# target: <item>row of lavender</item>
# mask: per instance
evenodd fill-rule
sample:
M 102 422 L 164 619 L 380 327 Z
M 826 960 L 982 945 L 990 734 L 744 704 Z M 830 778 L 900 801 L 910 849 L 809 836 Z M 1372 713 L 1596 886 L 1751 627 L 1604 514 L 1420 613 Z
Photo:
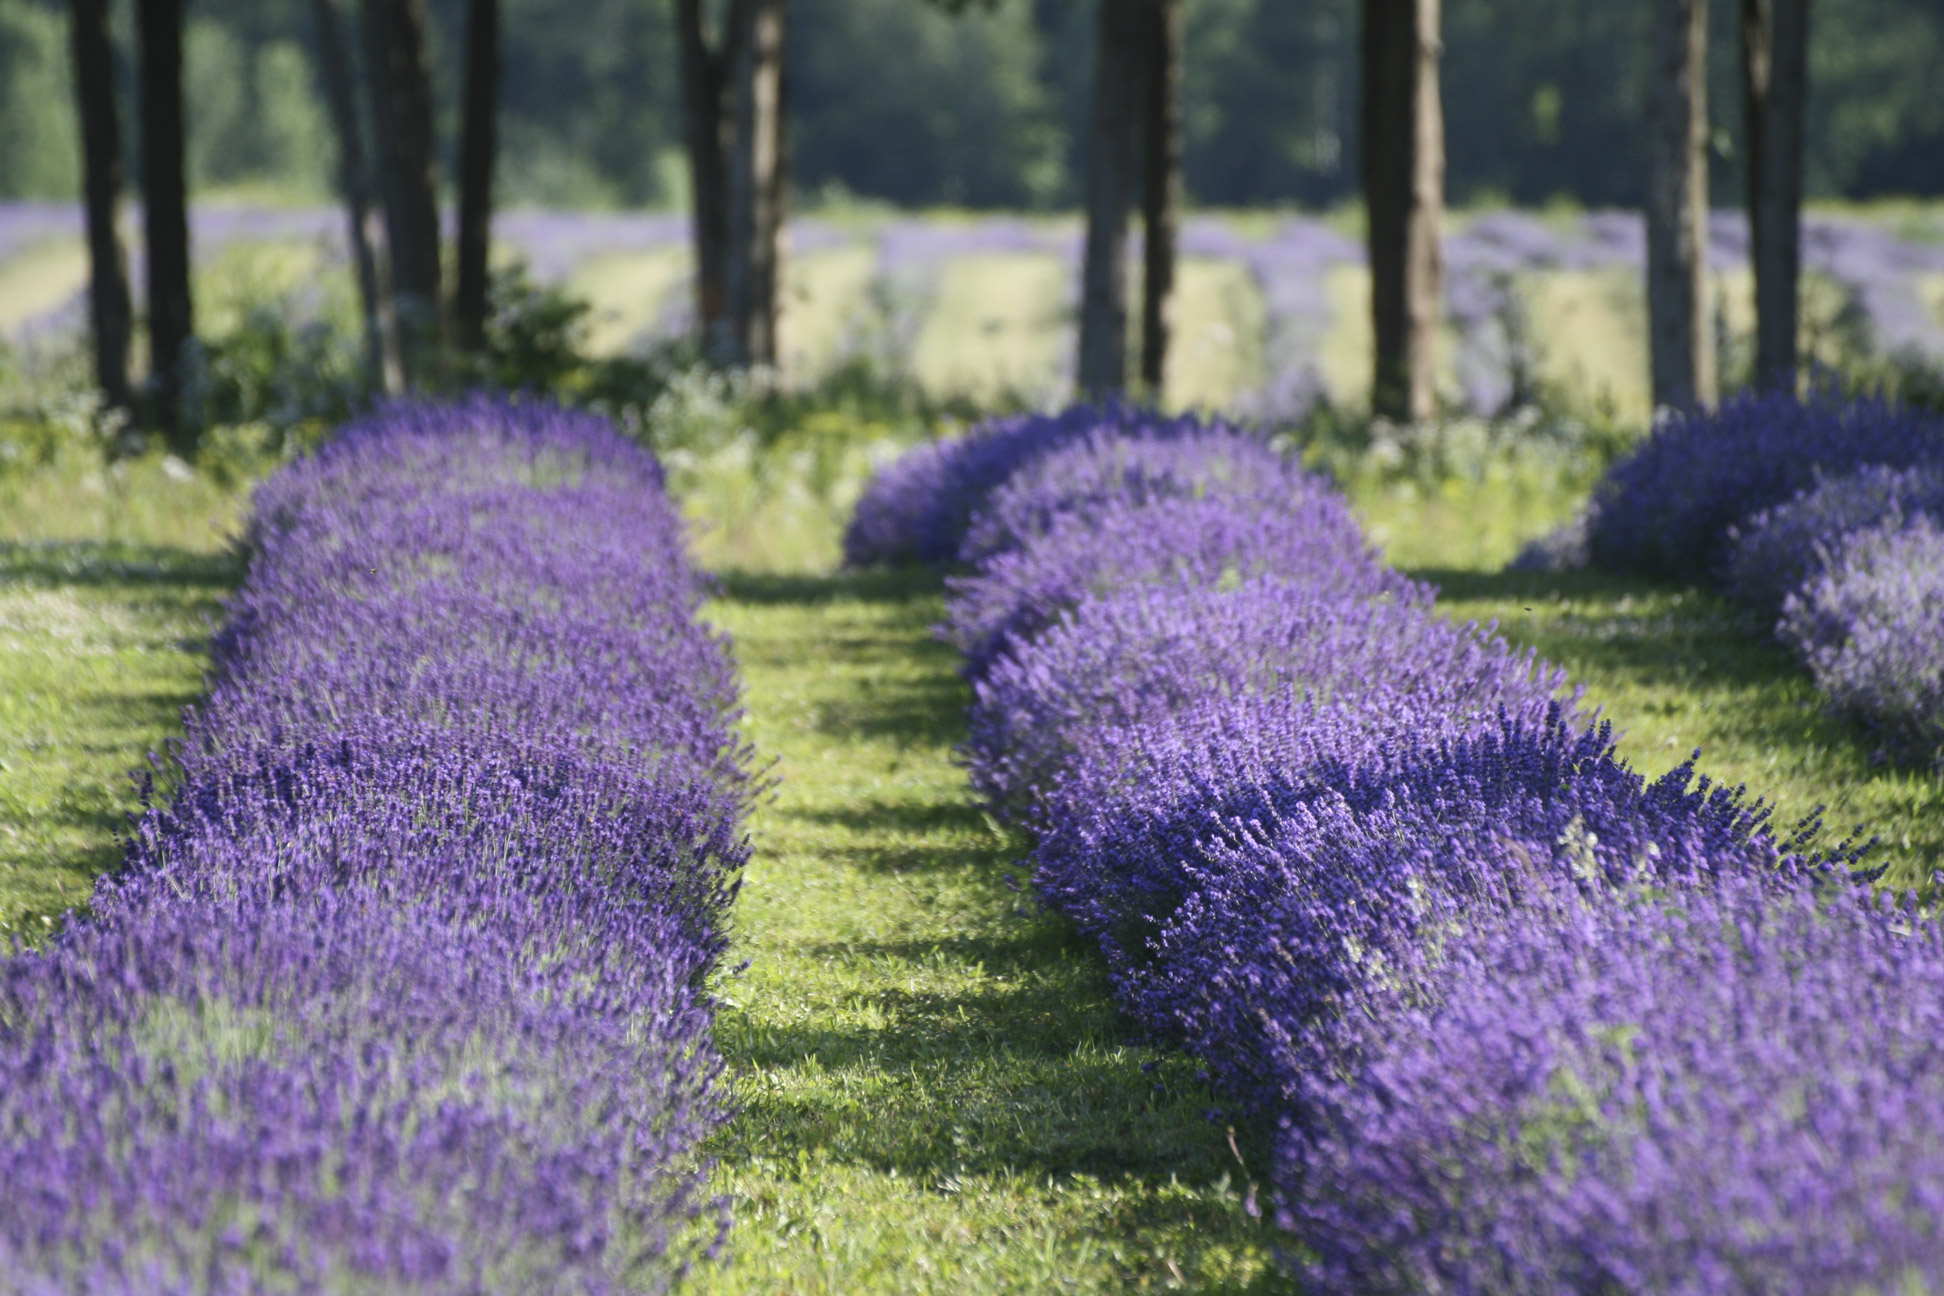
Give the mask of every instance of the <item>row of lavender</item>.
M 1031 834 L 1037 889 L 1103 949 L 1124 1006 L 1157 1037 L 1187 1047 L 1273 1143 L 1275 1210 L 1310 1289 L 1326 1293 L 1899 1291 L 1944 1267 L 1944 926 L 1878 898 L 1853 870 L 1858 851 L 1817 846 L 1815 824 L 1780 833 L 1762 807 L 1683 768 L 1651 783 L 1630 771 L 1556 671 L 1485 630 L 1436 616 L 1433 591 L 1388 570 L 1365 546 L 1342 498 L 1244 433 L 1117 408 L 995 423 L 892 464 L 862 500 L 848 539 L 852 562 L 959 560 L 947 628 L 974 689 L 965 761 L 993 810 Z
M 1715 412 L 1664 421 L 1637 451 L 1612 469 L 1596 492 L 1587 525 L 1588 557 L 1604 568 L 1716 583 L 1803 659 L 1836 711 L 1862 725 L 1882 757 L 1944 768 L 1944 419 L 1880 402 L 1810 401 L 1770 396 L 1732 399 Z
M 734 729 L 737 685 L 725 643 L 695 620 L 703 589 L 655 460 L 600 421 L 543 407 L 478 400 L 458 406 L 400 406 L 346 427 L 334 443 L 258 488 L 249 574 L 216 641 L 214 682 L 175 756 L 180 790 L 137 823 L 124 870 L 100 883 L 90 916 L 0 964 L 0 1282 L 23 1292 L 658 1291 L 727 1223 L 707 1193 L 699 1142 L 726 1114 L 705 980 L 723 948 L 722 920 L 746 851 L 740 825 L 751 786 Z

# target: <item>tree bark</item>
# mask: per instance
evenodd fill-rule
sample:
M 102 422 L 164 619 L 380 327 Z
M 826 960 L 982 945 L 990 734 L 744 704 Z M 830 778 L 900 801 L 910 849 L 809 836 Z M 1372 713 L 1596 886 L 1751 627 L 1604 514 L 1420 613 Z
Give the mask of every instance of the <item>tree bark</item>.
M 129 361 L 133 314 L 125 255 L 118 228 L 119 203 L 124 182 L 123 162 L 114 93 L 111 38 L 108 29 L 107 0 L 73 0 L 70 29 L 76 93 L 83 147 L 86 228 L 90 259 L 89 301 L 96 379 L 108 406 L 132 413 Z
M 1756 309 L 1755 384 L 1793 391 L 1797 366 L 1804 113 L 1807 90 L 1807 40 L 1809 0 L 1742 0 L 1743 65 L 1747 138 L 1747 203 Z
M 1092 396 L 1114 396 L 1125 389 L 1127 364 L 1127 262 L 1128 219 L 1133 189 L 1141 34 L 1137 0 L 1101 0 L 1092 112 L 1087 145 L 1086 216 L 1077 379 L 1082 390 Z
M 175 451 L 185 456 L 194 452 L 199 432 L 180 407 L 185 367 L 194 332 L 185 174 L 181 72 L 183 11 L 181 0 L 137 0 L 141 48 L 142 155 L 151 368 L 152 423 L 165 433 Z
M 1647 281 L 1653 397 L 1657 407 L 1687 409 L 1710 406 L 1715 399 L 1714 357 L 1707 305 L 1707 210 L 1706 3 L 1702 0 L 1653 0 L 1648 122 Z
M 1363 175 L 1367 214 L 1374 345 L 1372 412 L 1391 419 L 1418 421 L 1436 413 L 1436 344 L 1441 305 L 1443 264 L 1441 242 L 1445 155 L 1439 69 L 1441 46 L 1439 0 L 1365 0 L 1363 8 Z
M 735 108 L 731 162 L 727 177 L 724 287 L 730 331 L 718 348 L 722 361 L 738 366 L 775 364 L 777 356 L 778 295 L 781 273 L 781 238 L 785 211 L 783 161 L 783 111 L 785 24 L 783 0 L 736 0 L 731 25 L 731 65 Z
M 407 382 L 418 381 L 437 365 L 444 329 L 440 284 L 440 237 L 433 144 L 430 72 L 427 61 L 423 0 L 364 0 L 363 8 L 368 70 L 390 265 L 390 280 Z
M 1141 371 L 1142 383 L 1157 400 L 1163 392 L 1174 324 L 1178 245 L 1183 195 L 1182 158 L 1183 0 L 1148 0 L 1143 17 L 1146 26 L 1144 91 L 1146 95 L 1144 189 L 1144 256 Z
M 467 28 L 467 68 L 460 169 L 456 280 L 453 309 L 456 342 L 462 350 L 484 352 L 488 297 L 492 184 L 496 147 L 496 122 L 500 65 L 498 0 L 471 0 Z
M 695 261 L 696 329 L 704 343 L 720 334 L 725 313 L 724 265 L 727 227 L 726 157 L 732 118 L 722 54 L 710 43 L 705 26 L 702 0 L 675 0 L 687 151 L 691 177 L 692 239 Z
M 369 232 L 371 198 L 349 62 L 335 0 L 313 0 L 320 70 L 339 145 L 339 184 L 346 211 L 348 239 L 356 271 L 364 317 L 367 379 L 374 389 L 394 395 L 403 389 L 403 376 L 389 300 L 382 291 L 378 263 Z

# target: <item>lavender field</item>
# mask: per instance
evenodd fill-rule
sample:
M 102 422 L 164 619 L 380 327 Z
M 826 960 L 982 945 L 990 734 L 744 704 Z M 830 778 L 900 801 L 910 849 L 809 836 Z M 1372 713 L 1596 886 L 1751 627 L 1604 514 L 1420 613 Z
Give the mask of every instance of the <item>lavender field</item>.
M 931 390 L 989 398 L 1008 393 L 1043 404 L 1071 388 L 1080 231 L 1072 220 L 950 214 L 893 216 L 865 213 L 801 217 L 790 226 L 782 353 L 786 378 L 808 382 L 847 356 L 865 354 L 912 373 Z M 1492 415 L 1542 381 L 1581 402 L 1608 401 L 1626 418 L 1648 413 L 1642 222 L 1631 212 L 1546 213 L 1499 209 L 1458 217 L 1446 245 L 1448 274 L 1442 387 L 1451 406 Z M 1369 360 L 1368 271 L 1353 220 L 1320 216 L 1200 213 L 1184 228 L 1178 352 L 1166 393 L 1169 404 L 1281 418 L 1302 414 L 1322 399 L 1354 407 L 1364 401 Z M 1810 355 L 1833 361 L 1847 350 L 1944 360 L 1944 211 L 1907 206 L 1812 213 L 1807 222 L 1804 338 Z M 678 214 L 509 211 L 496 224 L 499 257 L 524 259 L 540 282 L 560 286 L 592 303 L 590 348 L 611 355 L 682 335 L 692 321 L 686 220 Z M 204 206 L 192 219 L 199 260 L 211 261 L 212 299 L 234 312 L 262 298 L 313 315 L 350 302 L 339 218 L 335 211 Z M 49 344 L 79 329 L 85 268 L 77 210 L 55 204 L 0 205 L 0 337 L 21 349 Z M 1753 308 L 1745 221 L 1736 213 L 1717 213 L 1711 234 L 1718 328 L 1728 363 L 1745 362 Z

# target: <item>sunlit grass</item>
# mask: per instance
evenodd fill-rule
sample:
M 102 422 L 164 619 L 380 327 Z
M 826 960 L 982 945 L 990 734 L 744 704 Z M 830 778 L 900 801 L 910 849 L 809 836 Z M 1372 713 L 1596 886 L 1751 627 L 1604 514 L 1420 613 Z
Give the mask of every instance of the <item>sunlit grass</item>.
M 128 815 L 139 806 L 131 772 L 180 729 L 180 712 L 201 694 L 208 634 L 219 613 L 218 601 L 241 573 L 225 546 L 225 530 L 235 522 L 236 499 L 199 479 L 181 481 L 147 460 L 118 472 L 49 470 L 26 480 L 0 475 L 0 935 L 43 936 L 67 908 L 85 902 L 96 874 L 116 863 Z
M 875 248 L 861 243 L 785 258 L 785 288 L 779 319 L 780 366 L 785 382 L 808 383 L 837 364 L 850 334 L 861 327 L 870 307 L 870 291 L 876 263 Z
M 1058 258 L 1046 253 L 974 254 L 950 262 L 942 270 L 936 296 L 913 347 L 912 370 L 918 381 L 933 392 L 995 399 L 1011 392 L 1037 394 L 1054 390 L 1063 357 L 1059 352 L 1073 337 L 1067 304 L 1070 288 L 1068 271 Z
M 614 253 L 593 257 L 576 267 L 564 285 L 569 293 L 590 303 L 586 348 L 591 355 L 604 356 L 626 353 L 640 337 L 653 333 L 676 293 L 686 291 L 693 258 L 685 247 L 673 247 L 654 251 Z
M 1173 408 L 1224 410 L 1261 386 L 1265 377 L 1266 308 L 1260 289 L 1245 267 L 1238 263 L 1206 258 L 1188 258 L 1180 266 L 1176 306 L 1174 342 L 1166 376 L 1166 403 Z
M 38 242 L 12 257 L 0 259 L 0 333 L 9 333 L 39 316 L 59 308 L 75 297 L 87 284 L 88 264 L 86 245 L 78 238 L 52 238 Z

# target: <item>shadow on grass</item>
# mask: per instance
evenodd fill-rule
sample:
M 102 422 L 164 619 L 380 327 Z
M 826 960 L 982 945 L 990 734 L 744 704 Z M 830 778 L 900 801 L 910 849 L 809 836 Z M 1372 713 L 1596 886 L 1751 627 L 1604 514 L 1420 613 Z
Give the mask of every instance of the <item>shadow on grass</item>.
M 25 544 L 0 541 L 0 582 L 17 582 L 46 588 L 126 586 L 208 590 L 213 596 L 227 591 L 241 579 L 245 560 L 235 553 L 201 553 L 170 546 L 131 545 L 94 542 L 52 542 Z
M 737 651 L 771 669 L 823 677 L 797 723 L 809 770 L 831 760 L 860 761 L 873 790 L 847 799 L 806 788 L 769 812 L 777 841 L 791 839 L 796 858 L 843 871 L 815 879 L 817 895 L 855 893 L 859 906 L 884 893 L 884 875 L 905 874 L 922 905 L 848 940 L 806 923 L 778 955 L 785 964 L 748 1007 L 723 1012 L 716 1041 L 740 1077 L 741 1110 L 712 1149 L 727 1164 L 761 1158 L 792 1166 L 800 1156 L 869 1168 L 947 1192 L 965 1177 L 1014 1178 L 1043 1188 L 1085 1177 L 1128 1190 L 1114 1208 L 1118 1227 L 1193 1235 L 1255 1233 L 1239 1206 L 1197 1190 L 1229 1180 L 1239 1194 L 1248 1176 L 1228 1147 L 1227 1116 L 1183 1054 L 1134 1048 L 1140 1027 L 1119 1012 L 1100 957 L 1065 920 L 1041 911 L 1033 894 L 1007 889 L 1001 875 L 1017 870 L 1022 844 L 993 829 L 962 777 L 940 767 L 963 732 L 967 691 L 954 672 L 955 656 L 929 636 L 940 605 L 936 573 L 913 570 L 825 577 L 728 576 L 723 597 L 803 615 L 764 619 Z M 892 739 L 919 759 L 904 767 L 881 752 L 841 755 L 858 739 Z M 899 768 L 923 768 L 919 784 L 898 787 Z M 1258 1169 L 1267 1157 L 1245 1140 L 1244 1155 Z M 1234 1292 L 1280 1289 L 1273 1277 Z
M 201 696 L 178 667 L 163 668 L 169 653 L 204 654 L 222 600 L 243 574 L 239 555 L 201 553 L 170 546 L 91 542 L 0 543 L 0 589 L 75 595 L 75 619 L 109 616 L 115 651 L 126 655 L 109 673 L 75 672 L 72 679 L 38 678 L 29 664 L 26 689 L 39 697 L 29 726 L 35 733 L 0 735 L 0 755 L 6 755 L 7 737 L 27 742 L 8 777 L 30 780 L 24 792 L 33 810 L 0 835 L 0 930 L 37 942 L 91 895 L 95 877 L 120 866 L 138 795 L 129 773 L 148 769 L 143 757 L 178 730 L 181 713 Z M 22 684 L 23 676 L 0 673 L 0 689 Z M 157 795 L 166 797 L 170 780 L 165 773 Z
M 818 605 L 842 600 L 892 604 L 904 603 L 927 597 L 936 597 L 941 581 L 937 570 L 922 566 L 841 570 L 829 575 L 769 573 L 732 569 L 714 573 L 722 597 L 755 605 Z
M 805 948 L 809 957 L 883 966 L 878 988 L 850 999 L 839 1014 L 780 1023 L 725 1019 L 718 1041 L 732 1060 L 768 1072 L 790 1072 L 790 1082 L 750 1092 L 722 1154 L 777 1155 L 779 1144 L 927 1182 L 955 1175 L 1089 1176 L 1153 1188 L 1245 1177 L 1225 1142 L 1230 1113 L 1205 1089 L 1190 1058 L 1163 1049 L 1139 1066 L 1137 1028 L 1117 1011 L 1100 962 L 1063 921 L 1029 910 L 1009 920 L 1013 931 L 932 941 L 838 942 Z M 1261 1165 L 1260 1149 L 1244 1142 L 1244 1156 Z

